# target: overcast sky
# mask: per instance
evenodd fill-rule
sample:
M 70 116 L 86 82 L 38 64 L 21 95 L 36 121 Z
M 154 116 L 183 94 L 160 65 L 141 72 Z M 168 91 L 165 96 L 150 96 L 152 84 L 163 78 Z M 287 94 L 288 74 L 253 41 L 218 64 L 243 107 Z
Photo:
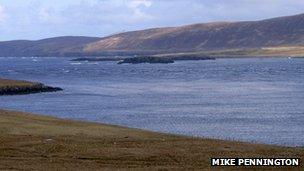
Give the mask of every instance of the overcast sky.
M 23 39 L 38 39 L 50 37 L 72 35 L 95 36 L 99 37 L 125 31 L 142 29 L 154 27 L 175 26 L 186 24 L 219 21 L 257 20 L 267 18 L 304 13 L 304 0 L 0 0 L 0 41 L 4 40 Z

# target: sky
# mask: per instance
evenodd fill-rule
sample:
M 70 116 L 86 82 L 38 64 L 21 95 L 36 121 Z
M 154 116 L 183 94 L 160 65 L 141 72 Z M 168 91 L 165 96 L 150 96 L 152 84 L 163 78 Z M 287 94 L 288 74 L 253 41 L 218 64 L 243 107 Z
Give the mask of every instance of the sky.
M 22 39 L 36 40 L 39 39 L 60 36 L 84 36 L 101 37 L 126 31 L 139 30 L 148 28 L 174 26 L 198 23 L 221 21 L 235 21 L 258 20 L 268 18 L 304 13 L 304 0 L 0 0 L 0 41 Z

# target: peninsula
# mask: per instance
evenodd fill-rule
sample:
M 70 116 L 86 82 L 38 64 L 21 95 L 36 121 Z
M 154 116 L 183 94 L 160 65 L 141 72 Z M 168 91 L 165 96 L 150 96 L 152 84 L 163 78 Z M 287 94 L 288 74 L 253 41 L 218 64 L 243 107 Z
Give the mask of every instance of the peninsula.
M 9 95 L 28 94 L 33 93 L 50 92 L 61 91 L 62 89 L 58 87 L 53 87 L 47 86 L 41 83 L 32 82 L 24 81 L 18 81 L 14 80 L 2 79 L 0 77 L 0 95 Z

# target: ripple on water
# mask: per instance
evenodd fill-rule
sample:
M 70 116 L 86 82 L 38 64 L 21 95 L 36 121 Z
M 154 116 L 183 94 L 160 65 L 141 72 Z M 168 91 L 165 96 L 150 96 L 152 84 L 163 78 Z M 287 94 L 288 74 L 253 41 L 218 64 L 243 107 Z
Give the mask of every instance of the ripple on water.
M 36 94 L 23 96 L 0 96 L 0 107 L 5 108 L 51 115 L 64 118 L 80 118 L 86 120 L 146 129 L 157 131 L 199 136 L 227 139 L 295 146 L 304 146 L 304 73 L 304 60 L 278 58 L 280 59 L 221 59 L 213 61 L 188 61 L 165 65 L 142 64 L 138 65 L 118 65 L 114 62 L 97 62 L 99 64 L 75 62 L 71 63 L 70 58 L 26 58 L 0 58 L 0 71 L 1 77 L 37 81 L 53 86 L 63 87 L 64 91 L 57 93 Z M 31 61 L 37 59 L 39 62 Z

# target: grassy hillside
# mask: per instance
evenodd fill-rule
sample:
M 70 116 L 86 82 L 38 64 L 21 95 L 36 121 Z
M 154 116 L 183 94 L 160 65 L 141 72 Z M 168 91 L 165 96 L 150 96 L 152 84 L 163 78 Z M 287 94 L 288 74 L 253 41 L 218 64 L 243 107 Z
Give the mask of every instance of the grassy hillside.
M 174 53 L 168 53 L 153 55 L 151 56 L 160 57 L 183 57 L 185 58 L 190 57 L 188 58 L 195 57 L 202 57 L 206 56 L 220 58 L 226 58 L 241 57 L 239 58 L 246 57 L 304 57 L 304 46 L 279 46 L 275 47 L 256 48 L 252 49 L 233 49 L 221 50 L 211 51 L 213 50 L 207 51 L 190 52 Z
M 236 22 L 227 22 L 207 23 L 183 26 L 179 27 L 160 28 L 129 32 L 119 34 L 103 38 L 99 41 L 87 44 L 84 50 L 88 52 L 121 50 L 130 51 L 160 51 L 183 52 L 190 51 L 213 50 L 231 49 L 240 48 L 257 48 L 275 46 L 289 46 L 304 45 L 304 14 L 299 15 L 282 17 L 258 21 Z
M 76 55 L 82 53 L 82 48 L 87 44 L 99 40 L 100 38 L 93 37 L 71 36 L 65 36 L 63 37 L 58 37 L 39 40 L 36 41 L 22 40 L 6 41 L 0 42 L 0 57 L 17 57 L 48 56 L 63 56 Z
M 209 161 L 211 157 L 300 157 L 303 162 L 304 156 L 304 148 L 287 148 L 264 145 L 197 138 L 186 137 L 163 134 L 115 126 L 83 122 L 64 120 L 18 112 L 0 110 L 0 170 L 91 170 L 106 169 L 110 170 L 123 168 L 142 169 L 162 169 L 179 170 L 189 169 L 210 170 Z M 291 170 L 296 168 L 286 168 Z

